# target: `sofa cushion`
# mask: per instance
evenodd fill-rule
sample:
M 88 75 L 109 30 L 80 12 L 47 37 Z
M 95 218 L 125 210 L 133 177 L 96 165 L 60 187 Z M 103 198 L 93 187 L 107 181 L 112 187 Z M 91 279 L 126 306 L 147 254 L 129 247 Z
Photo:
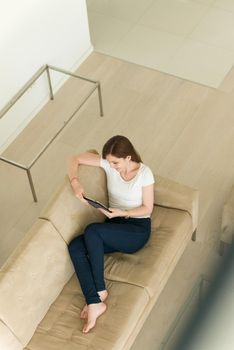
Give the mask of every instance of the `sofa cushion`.
M 84 229 L 89 223 L 96 222 L 100 222 L 104 221 L 105 217 L 100 211 L 95 209 L 91 205 L 86 205 L 76 198 L 74 194 L 69 181 L 67 177 L 66 177 L 63 183 L 41 214 L 40 217 L 50 220 L 63 237 L 68 244 L 77 233 L 82 233 Z M 79 165 L 78 176 L 81 183 L 84 188 L 86 196 L 98 200 L 104 204 L 108 205 L 108 201 L 106 187 L 106 178 L 103 169 L 96 167 Z
M 43 220 L 37 220 L 25 237 L 14 253 L 0 271 L 0 318 L 11 330 L 23 345 L 27 344 L 39 323 L 45 315 L 51 304 L 57 297 L 74 272 L 68 252 L 66 243 L 50 222 Z
M 138 319 L 143 312 L 149 300 L 149 297 L 143 288 L 119 282 L 115 282 L 107 281 L 107 287 L 110 292 L 107 302 L 107 310 L 97 322 L 96 327 L 87 334 L 83 334 L 82 331 L 84 321 L 80 319 L 80 312 L 84 305 L 85 301 L 78 282 L 75 274 L 65 287 L 60 295 L 51 307 L 47 314 L 38 327 L 33 337 L 24 350 L 85 350 L 108 350 L 121 349 L 136 325 Z
M 145 287 L 150 296 L 153 296 L 166 282 L 168 278 L 168 274 L 172 271 L 191 237 L 192 231 L 192 223 L 190 215 L 186 211 L 164 208 L 156 206 L 152 214 L 152 232 L 149 240 L 144 248 L 133 254 L 121 254 L 117 253 L 106 255 L 105 264 L 105 276 L 107 279 L 124 282 L 140 286 Z

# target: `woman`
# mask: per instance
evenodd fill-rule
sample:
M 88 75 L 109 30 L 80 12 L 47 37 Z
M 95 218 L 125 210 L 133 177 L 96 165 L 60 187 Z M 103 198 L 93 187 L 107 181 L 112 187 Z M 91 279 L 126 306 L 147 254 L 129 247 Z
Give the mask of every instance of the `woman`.
M 102 151 L 102 156 L 90 153 L 84 153 L 72 157 L 69 162 L 69 169 L 68 173 L 72 187 L 76 196 L 83 202 L 87 204 L 87 201 L 82 197 L 85 195 L 84 190 L 77 177 L 77 167 L 81 164 L 102 167 L 106 173 L 107 179 L 107 187 L 109 199 L 109 204 L 111 213 L 103 209 L 97 209 L 107 216 L 106 220 L 102 223 L 94 223 L 87 226 L 83 234 L 73 239 L 69 245 L 69 252 L 84 295 L 87 303 L 81 312 L 81 319 L 87 319 L 82 331 L 86 333 L 95 326 L 96 320 L 106 309 L 105 301 L 108 295 L 105 285 L 104 276 L 104 254 L 118 251 L 126 253 L 134 253 L 143 247 L 149 238 L 151 230 L 151 221 L 150 216 L 153 210 L 154 194 L 154 179 L 153 174 L 149 167 L 143 164 L 139 155 L 127 137 L 117 135 L 108 140 L 105 144 Z

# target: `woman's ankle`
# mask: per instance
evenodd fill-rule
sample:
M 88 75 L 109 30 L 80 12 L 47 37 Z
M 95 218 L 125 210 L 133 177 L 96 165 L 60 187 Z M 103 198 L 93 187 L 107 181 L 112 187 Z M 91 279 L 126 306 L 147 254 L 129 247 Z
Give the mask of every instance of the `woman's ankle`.
M 107 290 L 101 290 L 103 291 L 99 291 L 97 292 L 102 302 L 107 298 L 108 294 Z

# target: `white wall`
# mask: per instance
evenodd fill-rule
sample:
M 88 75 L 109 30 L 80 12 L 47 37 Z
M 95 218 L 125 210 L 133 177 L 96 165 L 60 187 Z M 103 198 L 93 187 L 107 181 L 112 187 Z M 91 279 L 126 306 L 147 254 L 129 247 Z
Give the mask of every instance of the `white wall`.
M 0 0 L 0 109 L 2 109 L 6 104 L 31 77 L 39 68 L 45 64 L 49 64 L 69 70 L 74 71 L 85 58 L 90 54 L 93 49 L 90 39 L 86 4 L 86 0 Z M 0 151 L 1 153 L 26 125 L 49 98 L 46 74 L 45 72 L 42 77 L 33 86 L 0 121 Z M 64 80 L 65 75 L 54 73 L 52 77 L 53 87 L 58 88 Z

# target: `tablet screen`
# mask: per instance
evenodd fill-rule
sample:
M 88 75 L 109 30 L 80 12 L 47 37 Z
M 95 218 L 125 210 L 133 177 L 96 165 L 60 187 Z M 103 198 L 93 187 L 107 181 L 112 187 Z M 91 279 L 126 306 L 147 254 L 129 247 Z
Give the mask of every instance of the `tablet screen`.
M 111 211 L 103 204 L 98 201 L 95 200 L 87 197 L 83 196 L 85 200 L 87 200 L 89 204 L 96 208 L 101 208 L 111 213 Z

